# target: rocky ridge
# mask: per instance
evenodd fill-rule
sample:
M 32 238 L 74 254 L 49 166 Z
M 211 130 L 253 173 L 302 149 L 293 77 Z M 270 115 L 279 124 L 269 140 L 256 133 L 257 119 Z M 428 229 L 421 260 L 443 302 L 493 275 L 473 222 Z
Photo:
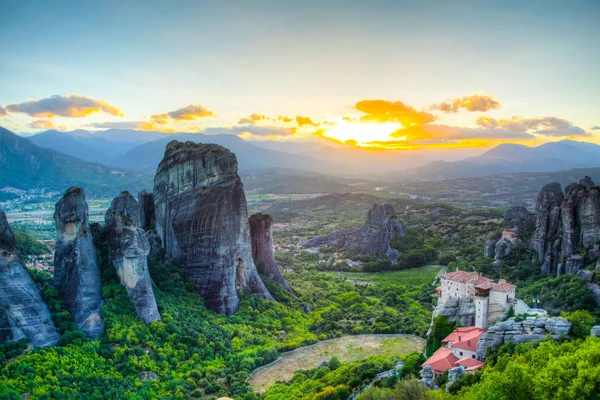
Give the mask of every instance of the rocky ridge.
M 391 204 L 374 204 L 372 208 L 369 210 L 365 224 L 358 228 L 349 228 L 336 231 L 320 236 L 303 241 L 301 245 L 308 248 L 321 246 L 334 245 L 343 248 L 358 248 L 360 251 L 360 255 L 372 254 L 378 252 L 383 252 L 393 259 L 398 257 L 398 252 L 390 248 L 391 240 L 398 236 L 402 237 L 407 235 L 406 229 L 402 221 L 398 219 Z
M 39 289 L 27 271 L 18 254 L 13 233 L 9 225 L 4 211 L 0 209 L 0 343 L 27 339 L 32 346 L 44 347 L 56 344 L 60 338 L 51 317 L 50 311 L 42 299 Z
M 190 280 L 204 299 L 208 308 L 229 315 L 237 311 L 239 300 L 236 289 L 241 289 L 273 299 L 260 278 L 253 261 L 246 201 L 235 155 L 225 148 L 217 145 L 172 141 L 167 146 L 164 157 L 157 170 L 154 187 L 154 202 L 156 217 L 156 231 L 164 246 L 167 260 L 179 259 Z

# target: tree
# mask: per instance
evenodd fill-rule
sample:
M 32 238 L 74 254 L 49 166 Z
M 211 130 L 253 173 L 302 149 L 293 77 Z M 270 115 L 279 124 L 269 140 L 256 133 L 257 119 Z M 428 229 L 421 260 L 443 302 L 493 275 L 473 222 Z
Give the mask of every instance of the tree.
M 328 364 L 328 365 L 331 370 L 335 370 L 339 368 L 341 364 L 340 360 L 336 357 L 332 357 Z
M 566 312 L 561 315 L 571 322 L 571 328 L 570 332 L 573 337 L 578 338 L 584 338 L 589 336 L 591 328 L 595 325 L 595 319 L 588 311 L 584 310 L 579 310 L 572 312 Z

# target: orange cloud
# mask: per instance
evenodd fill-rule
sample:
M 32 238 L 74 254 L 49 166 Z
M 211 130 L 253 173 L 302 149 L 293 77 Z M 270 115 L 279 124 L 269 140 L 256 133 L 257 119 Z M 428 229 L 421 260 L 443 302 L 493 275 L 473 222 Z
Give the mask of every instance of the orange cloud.
M 405 127 L 418 126 L 432 122 L 436 119 L 434 115 L 424 111 L 418 111 L 411 107 L 406 105 L 400 101 L 395 102 L 384 100 L 364 100 L 356 103 L 354 108 L 366 114 L 360 117 L 360 121 L 370 121 L 382 123 L 387 122 L 396 122 L 401 124 Z
M 36 129 L 53 129 L 56 127 L 55 126 L 51 120 L 47 119 L 43 120 L 35 120 L 28 125 L 30 127 Z
M 263 120 L 270 120 L 271 118 L 265 116 L 265 115 L 255 113 L 251 113 L 250 116 L 242 118 L 238 121 L 238 124 L 252 124 L 258 121 Z
M 502 107 L 500 103 L 493 96 L 473 94 L 474 95 L 468 95 L 455 99 L 449 99 L 444 102 L 431 106 L 431 109 L 438 110 L 447 113 L 456 113 L 462 108 L 471 112 L 480 112 L 498 109 Z
M 163 125 L 168 124 L 169 120 L 180 121 L 184 120 L 189 121 L 204 117 L 211 116 L 215 114 L 203 106 L 199 104 L 191 104 L 187 106 L 174 111 L 161 114 L 155 114 L 151 116 L 152 123 L 154 124 Z
M 281 121 L 285 123 L 289 123 L 293 121 L 293 119 L 289 117 L 285 116 L 278 116 L 277 119 L 279 121 Z
M 318 123 L 314 123 L 309 117 L 296 116 L 296 118 L 295 119 L 299 127 L 300 126 L 309 125 L 313 126 L 317 126 L 319 125 Z
M 111 115 L 120 116 L 124 115 L 121 110 L 105 101 L 91 98 L 86 96 L 70 94 L 66 96 L 56 95 L 38 100 L 30 100 L 26 102 L 10 104 L 5 107 L 9 112 L 24 113 L 33 117 L 44 118 L 52 118 L 56 116 L 79 118 L 98 112 L 103 112 Z
M 132 121 L 102 122 L 89 124 L 88 126 L 95 128 L 106 129 L 130 129 L 150 131 L 158 131 L 168 133 L 176 132 L 174 129 L 167 128 L 158 124 L 153 120 L 149 121 Z

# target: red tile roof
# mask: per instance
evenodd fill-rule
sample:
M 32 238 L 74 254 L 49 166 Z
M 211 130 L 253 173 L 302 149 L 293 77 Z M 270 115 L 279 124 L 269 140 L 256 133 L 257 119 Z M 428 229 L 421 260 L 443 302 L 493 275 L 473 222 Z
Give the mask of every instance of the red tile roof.
M 492 284 L 492 286 L 491 290 L 496 291 L 505 292 L 509 292 L 517 288 L 516 287 L 516 286 L 506 282 L 502 283 L 495 284 L 497 283 Z
M 493 282 L 493 280 L 489 278 L 483 277 L 480 273 L 476 272 L 472 272 L 462 271 L 461 270 L 449 273 L 443 275 L 442 278 L 449 280 L 465 283 L 482 284 L 488 282 Z
M 442 347 L 435 352 L 422 366 L 430 366 L 435 374 L 440 374 L 449 369 L 454 367 L 458 358 L 453 353 L 452 349 L 449 349 Z
M 452 347 L 472 351 L 476 351 L 476 347 L 480 337 L 480 336 L 487 331 L 484 329 L 473 327 L 469 327 L 457 328 L 441 342 L 445 344 L 450 343 Z
M 484 366 L 484 362 L 471 358 L 467 357 L 464 357 L 455 362 L 456 366 L 460 365 L 464 367 L 466 371 L 471 371 L 479 369 Z

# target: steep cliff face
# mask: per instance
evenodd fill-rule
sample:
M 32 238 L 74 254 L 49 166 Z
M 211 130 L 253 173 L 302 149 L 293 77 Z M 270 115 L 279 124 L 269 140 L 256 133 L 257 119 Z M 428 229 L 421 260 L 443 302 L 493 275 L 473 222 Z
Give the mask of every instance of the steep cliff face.
M 314 247 L 326 245 L 334 245 L 346 248 L 356 248 L 360 249 L 360 255 L 371 254 L 380 251 L 390 255 L 392 254 L 390 244 L 393 239 L 398 236 L 402 237 L 407 235 L 403 222 L 398 219 L 391 204 L 375 204 L 368 213 L 366 222 L 359 228 L 350 228 L 337 231 L 331 233 L 306 240 L 301 243 L 304 247 Z
M 504 221 L 510 229 L 520 229 L 529 217 L 529 212 L 525 206 L 513 206 L 507 210 L 504 215 Z
M 236 311 L 239 303 L 236 287 L 273 299 L 260 279 L 252 258 L 250 234 L 245 196 L 239 175 L 236 156 L 228 150 L 218 145 L 172 141 L 168 145 L 155 177 L 154 200 L 156 219 L 156 230 L 166 251 L 166 260 L 179 259 L 191 280 L 204 298 L 208 308 L 229 315 Z
M 282 275 L 275 261 L 274 257 L 272 237 L 272 217 L 268 214 L 257 213 L 249 217 L 249 221 L 252 245 L 252 254 L 253 260 L 259 271 L 259 272 L 283 286 L 288 292 L 293 293 L 287 282 Z
M 0 343 L 28 339 L 30 345 L 42 347 L 53 345 L 57 343 L 60 337 L 51 318 L 50 311 L 42 299 L 39 289 L 28 273 L 17 253 L 14 236 L 6 218 L 4 211 L 0 209 Z
M 138 193 L 139 215 L 139 222 L 138 226 L 145 231 L 155 230 L 155 221 L 154 198 L 153 193 L 149 193 L 144 190 Z
M 580 254 L 576 254 L 579 247 L 590 249 L 588 256 L 589 261 L 593 261 L 599 256 L 594 247 L 600 239 L 600 190 L 588 176 L 576 183 L 571 183 L 566 187 L 564 197 L 560 191 L 560 186 L 556 183 L 544 186 L 538 197 L 536 230 L 531 240 L 530 247 L 537 253 L 537 257 L 542 263 L 542 273 L 550 274 L 556 265 L 557 276 L 563 273 L 577 273 L 584 262 Z M 559 263 L 559 257 L 565 261 Z
M 148 270 L 147 257 L 150 252 L 151 247 L 143 230 L 133 224 L 137 221 L 138 205 L 136 200 L 128 192 L 123 192 L 113 200 L 111 205 L 106 214 L 106 229 L 109 241 L 110 259 L 115 267 L 121 283 L 125 287 L 129 297 L 133 304 L 139 317 L 146 323 L 161 319 L 156 303 L 152 287 L 152 281 Z
M 542 188 L 538 196 L 536 208 L 537 216 L 536 225 L 536 229 L 531 239 L 530 244 L 531 249 L 537 253 L 538 260 L 542 263 L 541 270 L 543 274 L 550 274 L 552 267 L 558 256 L 556 247 L 560 240 L 560 225 L 561 207 L 564 197 L 561 187 L 559 183 L 554 182 L 546 185 Z
M 104 324 L 100 314 L 102 306 L 100 272 L 97 262 L 96 251 L 93 245 L 88 223 L 88 207 L 83 189 L 75 187 L 69 189 L 56 205 L 54 214 L 57 236 L 54 265 L 55 263 L 54 284 L 59 291 L 77 326 L 91 338 L 99 338 L 104 330 Z

